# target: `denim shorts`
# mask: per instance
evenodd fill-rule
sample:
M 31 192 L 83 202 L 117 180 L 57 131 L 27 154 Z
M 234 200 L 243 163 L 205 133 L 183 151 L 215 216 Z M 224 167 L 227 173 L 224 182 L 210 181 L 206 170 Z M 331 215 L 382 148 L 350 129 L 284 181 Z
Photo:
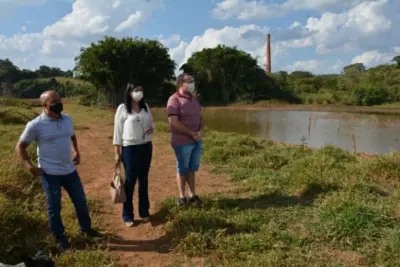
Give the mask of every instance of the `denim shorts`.
M 189 172 L 195 172 L 199 170 L 201 156 L 203 151 L 203 143 L 204 142 L 200 141 L 198 142 L 194 142 L 189 144 L 173 146 L 174 151 L 175 151 L 177 163 L 177 172 L 181 175 L 185 175 Z

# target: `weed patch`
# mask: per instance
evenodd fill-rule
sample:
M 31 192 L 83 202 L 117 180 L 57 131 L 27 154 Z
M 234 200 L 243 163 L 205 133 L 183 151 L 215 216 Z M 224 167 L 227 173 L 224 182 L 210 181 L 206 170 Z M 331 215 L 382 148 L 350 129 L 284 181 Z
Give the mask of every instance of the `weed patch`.
M 39 250 L 43 249 L 47 252 L 51 252 L 56 262 L 56 266 L 80 266 L 84 267 L 91 266 L 96 267 L 110 265 L 113 260 L 108 253 L 104 253 L 103 244 L 91 243 L 79 234 L 77 221 L 72 203 L 64 197 L 62 214 L 63 220 L 74 247 L 79 247 L 80 251 L 59 256 L 55 255 L 56 249 L 54 241 L 50 236 L 47 218 L 46 199 L 39 179 L 33 177 L 22 168 L 14 152 L 15 145 L 27 122 L 37 115 L 29 105 L 17 100 L 6 100 L 1 99 L 0 103 L 6 103 L 0 109 L 0 150 L 2 157 L 0 157 L 0 234 L 1 238 L 0 255 L 0 262 L 11 264 L 19 263 L 28 256 L 32 256 Z M 95 226 L 99 205 L 96 201 L 90 200 L 89 205 Z M 32 159 L 36 161 L 36 148 L 34 144 L 27 150 Z
M 235 191 L 225 193 L 220 193 L 207 196 L 204 210 L 187 209 L 178 210 L 173 201 L 167 200 L 161 205 L 168 220 L 167 235 L 173 237 L 173 247 L 175 251 L 191 257 L 205 257 L 210 266 L 399 266 L 398 254 L 399 250 L 400 215 L 398 202 L 400 166 L 400 154 L 393 154 L 366 159 L 354 155 L 342 149 L 329 146 L 317 150 L 265 141 L 239 134 L 208 132 L 205 138 L 204 162 L 216 166 L 213 172 L 225 172 L 236 185 Z

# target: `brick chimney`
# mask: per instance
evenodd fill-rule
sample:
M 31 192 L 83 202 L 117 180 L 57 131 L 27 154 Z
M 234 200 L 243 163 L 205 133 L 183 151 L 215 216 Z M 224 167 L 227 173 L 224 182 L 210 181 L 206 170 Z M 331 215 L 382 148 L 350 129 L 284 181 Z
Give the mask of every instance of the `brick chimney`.
M 266 69 L 267 73 L 271 73 L 271 55 L 270 38 L 270 34 L 267 34 L 267 38 L 266 55 Z

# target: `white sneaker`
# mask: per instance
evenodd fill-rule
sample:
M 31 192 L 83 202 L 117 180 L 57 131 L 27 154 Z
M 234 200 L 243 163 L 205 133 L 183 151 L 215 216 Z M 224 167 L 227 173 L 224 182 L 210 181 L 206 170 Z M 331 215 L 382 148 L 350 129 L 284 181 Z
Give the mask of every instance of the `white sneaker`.
M 133 227 L 134 223 L 135 222 L 125 222 L 126 227 Z
M 143 223 L 147 223 L 150 222 L 150 217 L 147 217 L 143 218 Z

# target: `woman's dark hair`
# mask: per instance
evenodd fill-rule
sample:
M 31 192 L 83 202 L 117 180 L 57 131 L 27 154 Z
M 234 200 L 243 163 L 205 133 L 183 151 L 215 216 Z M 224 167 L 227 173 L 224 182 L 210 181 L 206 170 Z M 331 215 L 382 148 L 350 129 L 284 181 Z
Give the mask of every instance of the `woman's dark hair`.
M 132 112 L 132 98 L 131 94 L 134 90 L 139 88 L 143 86 L 139 85 L 128 84 L 126 88 L 125 103 L 127 111 L 130 115 Z M 144 109 L 147 113 L 148 111 L 147 106 L 143 97 L 139 102 L 139 105 L 140 109 Z

